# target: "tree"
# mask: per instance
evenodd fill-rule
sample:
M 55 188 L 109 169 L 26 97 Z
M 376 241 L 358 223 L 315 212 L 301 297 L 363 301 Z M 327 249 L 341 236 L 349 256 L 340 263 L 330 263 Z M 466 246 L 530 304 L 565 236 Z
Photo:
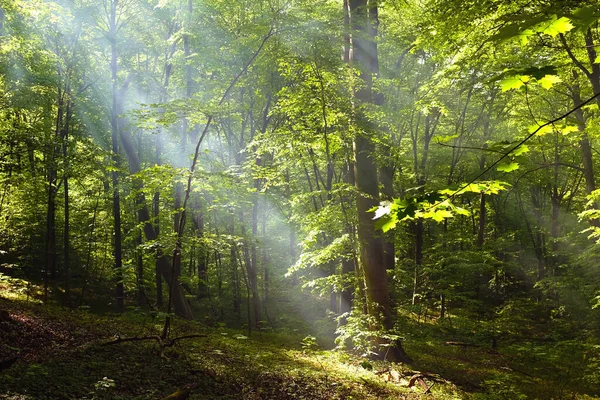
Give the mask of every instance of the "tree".
M 386 329 L 391 329 L 393 325 L 392 321 L 386 270 L 383 254 L 382 239 L 375 235 L 375 223 L 371 216 L 370 211 L 379 204 L 379 193 L 377 167 L 375 160 L 375 148 L 372 137 L 374 128 L 372 122 L 367 120 L 364 107 L 370 103 L 374 103 L 376 95 L 373 90 L 373 79 L 379 72 L 376 40 L 378 25 L 378 6 L 376 1 L 356 0 L 349 0 L 348 4 L 352 37 L 353 54 L 351 61 L 359 70 L 362 83 L 356 90 L 355 95 L 357 102 L 356 120 L 358 129 L 353 143 L 354 153 L 354 173 L 357 195 L 358 228 L 357 232 L 360 249 L 360 260 L 364 273 L 368 312 Z M 409 360 L 399 342 L 392 347 L 391 360 Z

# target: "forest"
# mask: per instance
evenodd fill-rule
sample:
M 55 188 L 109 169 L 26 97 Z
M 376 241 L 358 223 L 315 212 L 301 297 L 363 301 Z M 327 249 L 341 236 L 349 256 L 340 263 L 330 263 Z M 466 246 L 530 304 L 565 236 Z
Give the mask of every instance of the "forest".
M 600 159 L 600 1 L 587 0 L 0 0 L 0 399 L 549 399 L 600 399 Z

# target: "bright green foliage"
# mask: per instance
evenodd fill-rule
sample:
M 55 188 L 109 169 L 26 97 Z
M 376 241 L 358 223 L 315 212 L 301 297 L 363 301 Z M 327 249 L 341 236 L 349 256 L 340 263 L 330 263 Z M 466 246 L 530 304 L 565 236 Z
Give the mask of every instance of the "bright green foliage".
M 234 395 L 235 377 L 243 381 L 242 398 L 269 398 L 282 381 L 290 398 L 299 386 L 316 381 L 302 396 L 377 398 L 379 385 L 387 397 L 419 397 L 419 386 L 411 392 L 380 382 L 385 365 L 365 359 L 400 339 L 417 364 L 411 370 L 432 371 L 474 393 L 467 394 L 441 381 L 432 390 L 436 398 L 536 398 L 566 398 L 598 395 L 598 334 L 600 327 L 600 259 L 599 100 L 592 98 L 600 88 L 598 6 L 589 2 L 538 2 L 433 0 L 378 2 L 377 58 L 368 61 L 380 71 L 362 82 L 359 60 L 348 60 L 359 38 L 347 23 L 340 1 L 109 0 L 83 1 L 0 0 L 0 295 L 39 302 L 58 303 L 93 311 L 114 311 L 116 281 L 122 274 L 126 305 L 152 311 L 151 327 L 169 315 L 167 276 L 172 270 L 198 321 L 220 330 L 208 341 L 194 343 L 185 357 L 171 359 L 178 384 L 191 377 L 183 372 L 186 356 L 219 376 L 205 387 L 215 395 Z M 373 144 L 368 156 L 377 166 L 380 204 L 369 211 L 376 224 L 373 259 L 385 260 L 392 306 L 380 315 L 389 315 L 393 329 L 384 329 L 376 315 L 365 315 L 365 267 L 360 262 L 358 191 L 353 147 L 361 138 Z M 167 375 L 147 392 L 124 388 L 120 379 L 148 374 L 142 355 L 134 352 L 126 371 L 82 377 L 86 388 L 76 387 L 73 397 L 158 398 L 171 389 Z M 20 365 L 10 388 L 59 367 L 57 363 Z M 114 193 L 121 197 L 122 270 L 115 271 Z M 93 348 L 81 351 L 103 367 L 113 350 Z M 176 233 L 189 177 L 190 185 L 182 238 Z M 282 350 L 272 330 L 293 337 L 294 350 Z M 330 378 L 337 367 L 360 379 Z M 110 5 L 116 5 L 119 27 L 110 27 Z M 157 259 L 167 263 L 168 271 L 157 278 Z M 175 249 L 181 247 L 181 265 L 170 265 Z M 328 353 L 335 343 L 354 355 Z M 117 133 L 118 154 L 112 154 L 112 127 Z M 116 52 L 116 77 L 113 81 L 111 44 Z M 118 324 L 102 318 L 113 335 Z M 114 100 L 118 106 L 116 121 L 110 119 Z M 444 342 L 461 342 L 482 347 L 461 347 Z M 262 393 L 251 387 L 263 377 Z M 188 172 L 195 155 L 198 163 L 192 175 Z M 276 368 L 275 360 L 297 372 Z

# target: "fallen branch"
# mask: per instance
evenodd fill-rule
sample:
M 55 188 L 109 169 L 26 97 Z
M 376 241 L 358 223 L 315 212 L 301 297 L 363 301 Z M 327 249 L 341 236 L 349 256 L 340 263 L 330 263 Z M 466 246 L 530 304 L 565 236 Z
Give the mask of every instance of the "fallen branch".
M 405 371 L 407 372 L 402 372 L 402 375 L 406 377 L 410 375 L 411 376 L 409 380 L 409 387 L 414 385 L 415 382 L 418 377 L 423 378 L 425 378 L 433 382 L 442 383 L 449 383 L 449 381 L 448 381 L 437 374 L 433 374 L 424 372 L 414 371 Z
M 418 382 L 425 392 L 429 392 L 429 388 L 423 379 L 426 375 L 424 374 L 414 374 L 409 380 L 408 387 L 412 387 L 413 386 Z
M 118 335 L 115 340 L 101 344 L 104 346 L 116 344 L 126 342 L 139 341 L 152 340 L 156 340 L 159 344 L 159 345 L 163 346 L 163 342 L 159 335 L 155 335 L 157 336 L 151 336 L 137 337 L 139 336 L 132 337 L 122 338 Z
M 389 368 L 385 368 L 385 369 L 379 371 L 375 371 L 376 376 L 377 375 L 381 375 L 389 372 L 390 370 Z
M 164 358 L 164 349 L 167 347 L 171 347 L 175 345 L 180 340 L 192 338 L 207 337 L 207 334 L 192 334 L 188 335 L 184 335 L 170 339 L 163 340 L 159 335 L 138 337 L 138 336 L 123 338 L 117 335 L 116 339 L 109 342 L 104 343 L 100 346 L 104 346 L 127 342 L 139 341 L 154 340 L 159 344 L 160 350 L 160 356 Z
M 185 339 L 194 338 L 207 337 L 207 335 L 205 334 L 191 334 L 189 335 L 185 335 L 174 338 L 168 341 L 169 342 L 163 345 L 166 347 L 171 347 L 178 341 Z
M 431 390 L 436 383 L 436 381 L 433 381 L 432 383 L 424 393 L 424 394 L 428 394 L 431 393 Z
M 480 345 L 469 343 L 452 341 L 448 341 L 444 343 L 447 345 L 457 346 L 468 347 L 477 347 L 475 348 L 481 347 Z

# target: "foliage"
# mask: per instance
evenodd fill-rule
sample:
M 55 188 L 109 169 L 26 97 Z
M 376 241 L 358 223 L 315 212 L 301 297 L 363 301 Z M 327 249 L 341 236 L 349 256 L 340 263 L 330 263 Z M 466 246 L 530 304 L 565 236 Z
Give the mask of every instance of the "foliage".
M 441 1 L 353 2 L 347 11 L 337 1 L 107 0 L 0 0 L 0 287 L 3 297 L 66 306 L 83 321 L 90 330 L 97 313 L 134 310 L 136 316 L 97 318 L 116 332 L 118 323 L 134 336 L 134 318 L 149 332 L 190 304 L 195 318 L 215 330 L 214 335 L 165 361 L 176 373 L 170 378 L 157 360 L 145 364 L 153 346 L 128 347 L 122 359 L 111 360 L 113 349 L 77 348 L 82 364 L 62 353 L 52 360 L 26 360 L 10 378 L 10 390 L 31 384 L 32 393 L 44 393 L 39 376 L 60 377 L 63 388 L 76 382 L 71 397 L 151 398 L 164 395 L 191 377 L 183 363 L 191 360 L 206 378 L 208 394 L 268 398 L 280 388 L 289 398 L 304 384 L 304 393 L 343 398 L 412 395 L 380 382 L 375 374 L 381 365 L 364 359 L 401 340 L 422 371 L 438 372 L 477 398 L 528 398 L 563 398 L 596 394 L 600 313 L 598 149 L 600 72 L 598 53 L 600 10 L 594 2 Z M 159 383 L 127 390 L 124 380 L 158 372 Z M 364 306 L 375 293 L 390 293 L 383 310 Z M 20 327 L 38 339 L 49 331 L 26 324 Z M 378 4 L 362 22 L 357 4 Z M 444 385 L 434 396 L 457 396 L 452 385 Z M 353 355 L 325 352 L 334 341 Z M 482 346 L 457 350 L 444 342 L 459 342 Z M 352 370 L 352 379 L 331 373 L 337 369 Z M 115 298 L 116 286 L 124 287 L 124 299 Z M 290 335 L 289 352 L 280 345 Z

